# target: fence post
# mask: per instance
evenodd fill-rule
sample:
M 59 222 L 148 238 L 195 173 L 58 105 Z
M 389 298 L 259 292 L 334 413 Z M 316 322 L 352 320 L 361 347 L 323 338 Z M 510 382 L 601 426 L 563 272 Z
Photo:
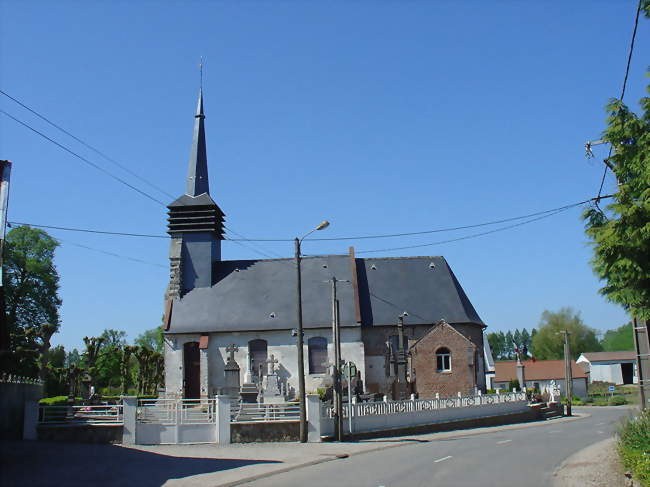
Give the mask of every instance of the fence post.
M 137 411 L 137 404 L 138 398 L 135 396 L 123 396 L 121 397 L 123 408 L 123 424 L 122 445 L 132 445 L 136 444 L 137 438 L 137 419 L 136 415 Z
M 36 440 L 38 436 L 37 433 L 37 428 L 39 412 L 39 401 L 27 400 L 24 404 L 23 433 L 23 440 Z
M 307 417 L 308 427 L 307 442 L 321 442 L 321 403 L 319 395 L 315 394 L 306 394 L 307 410 Z
M 216 421 L 216 430 L 215 441 L 219 444 L 230 444 L 231 440 L 231 420 L 230 397 L 226 395 L 217 395 L 215 399 Z

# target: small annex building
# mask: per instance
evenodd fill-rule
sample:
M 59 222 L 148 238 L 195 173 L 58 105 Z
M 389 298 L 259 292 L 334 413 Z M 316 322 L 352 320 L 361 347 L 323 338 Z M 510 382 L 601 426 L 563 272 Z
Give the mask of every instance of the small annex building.
M 577 363 L 581 364 L 585 368 L 589 375 L 589 382 L 606 382 L 618 385 L 631 384 L 638 384 L 637 366 L 636 361 L 636 355 L 634 351 L 614 351 L 612 352 L 590 352 L 581 354 L 577 359 Z
M 551 392 L 553 381 L 561 394 L 565 394 L 566 389 L 565 384 L 565 364 L 564 360 L 527 360 L 521 362 L 524 366 L 525 388 L 534 388 L 542 392 Z M 494 389 L 507 390 L 510 381 L 517 380 L 517 361 L 495 361 L 495 376 L 493 380 L 493 385 Z M 587 375 L 583 370 L 576 362 L 571 362 L 573 394 L 581 398 L 587 398 L 587 388 L 588 382 Z
M 186 192 L 168 206 L 168 232 L 170 236 L 170 279 L 165 296 L 164 334 L 165 338 L 165 392 L 168 397 L 200 398 L 213 396 L 233 387 L 226 379 L 226 370 L 235 375 L 236 384 L 255 384 L 262 389 L 267 373 L 278 377 L 277 393 L 287 398 L 293 397 L 298 386 L 298 369 L 295 331 L 297 327 L 296 266 L 294 259 L 222 260 L 221 243 L 224 239 L 224 213 L 210 195 L 204 122 L 203 96 L 200 92 L 195 121 Z M 413 356 L 408 358 L 414 370 L 407 390 L 422 396 L 468 394 L 485 389 L 483 323 L 446 260 L 438 256 L 382 258 L 358 258 L 351 247 L 346 254 L 302 257 L 302 297 L 306 391 L 314 392 L 331 384 L 328 366 L 334 362 L 332 331 L 331 279 L 338 279 L 342 360 L 356 363 L 359 382 L 365 393 L 381 393 L 394 397 L 398 359 L 412 350 L 398 351 L 398 315 L 403 317 L 403 347 L 412 346 Z

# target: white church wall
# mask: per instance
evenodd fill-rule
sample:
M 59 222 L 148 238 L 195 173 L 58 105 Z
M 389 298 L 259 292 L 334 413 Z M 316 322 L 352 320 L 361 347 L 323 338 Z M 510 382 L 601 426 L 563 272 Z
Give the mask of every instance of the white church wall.
M 240 383 L 244 383 L 249 366 L 248 353 L 248 343 L 255 339 L 267 340 L 267 355 L 277 359 L 276 369 L 281 381 L 285 381 L 291 390 L 296 391 L 298 386 L 297 379 L 297 349 L 294 338 L 289 330 L 275 331 L 215 333 L 210 334 L 207 351 L 202 351 L 201 372 L 201 385 L 207 384 L 208 395 L 216 395 L 225 385 L 224 367 L 229 354 L 225 349 L 233 344 L 238 348 L 233 357 L 240 367 Z M 198 341 L 199 335 L 173 335 L 167 337 L 165 347 L 165 385 L 168 394 L 183 394 L 183 343 L 191 341 Z M 313 337 L 322 337 L 328 340 L 328 361 L 334 363 L 334 352 L 330 327 L 304 330 L 304 350 L 305 384 L 307 392 L 315 392 L 319 388 L 329 385 L 328 374 L 309 374 L 308 359 L 308 340 Z M 360 328 L 341 328 L 341 356 L 344 361 L 352 360 L 357 366 L 365 383 L 364 345 L 361 340 Z

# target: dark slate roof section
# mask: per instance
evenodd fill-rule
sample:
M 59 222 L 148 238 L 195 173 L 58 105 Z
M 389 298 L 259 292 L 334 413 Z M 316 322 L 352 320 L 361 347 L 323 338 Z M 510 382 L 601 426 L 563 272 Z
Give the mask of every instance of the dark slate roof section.
M 351 282 L 340 282 L 337 287 L 342 327 L 394 325 L 400 313 L 407 311 L 406 324 L 433 324 L 444 318 L 449 323 L 473 323 L 484 326 L 443 257 L 406 257 L 391 258 L 356 259 L 358 278 L 362 325 L 355 321 L 354 295 Z M 296 308 L 296 271 L 293 259 L 255 260 L 223 261 L 215 263 L 215 284 L 210 288 L 196 288 L 174 302 L 169 333 L 185 333 L 257 330 L 289 330 L 297 327 Z M 305 329 L 331 326 L 331 286 L 329 281 L 333 275 L 338 279 L 351 281 L 350 257 L 344 254 L 303 258 L 302 264 L 303 296 L 303 321 Z
M 205 193 L 197 196 L 184 195 L 178 198 L 167 207 L 170 208 L 188 206 L 209 206 L 211 207 L 218 206 L 210 196 L 209 194 Z
M 397 258 L 366 258 L 357 260 L 362 318 L 364 324 L 386 325 L 395 323 L 399 314 L 406 311 L 408 315 L 405 319 L 406 324 L 433 324 L 443 319 L 449 323 L 473 323 L 484 325 L 447 263 L 443 257 L 399 257 Z
M 293 258 L 272 260 L 253 260 L 223 261 L 215 263 L 216 284 L 209 288 L 197 288 L 190 291 L 181 299 L 174 302 L 170 329 L 171 333 L 259 330 L 289 330 L 297 327 L 296 304 L 296 270 Z M 348 256 L 330 256 L 303 258 L 302 265 L 303 322 L 305 328 L 331 326 L 331 285 L 328 281 L 334 275 L 341 280 L 350 280 L 350 268 Z M 336 287 L 340 303 L 341 325 L 345 327 L 358 326 L 354 318 L 354 298 L 351 284 L 342 282 Z

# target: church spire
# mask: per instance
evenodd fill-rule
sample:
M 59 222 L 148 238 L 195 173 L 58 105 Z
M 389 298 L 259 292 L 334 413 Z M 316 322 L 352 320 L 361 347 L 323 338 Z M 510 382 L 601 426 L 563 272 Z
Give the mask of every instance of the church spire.
M 209 194 L 209 188 L 207 158 L 205 135 L 204 122 L 205 117 L 203 107 L 203 96 L 201 88 L 197 105 L 189 163 L 186 194 L 190 196 L 195 197 L 205 193 Z

